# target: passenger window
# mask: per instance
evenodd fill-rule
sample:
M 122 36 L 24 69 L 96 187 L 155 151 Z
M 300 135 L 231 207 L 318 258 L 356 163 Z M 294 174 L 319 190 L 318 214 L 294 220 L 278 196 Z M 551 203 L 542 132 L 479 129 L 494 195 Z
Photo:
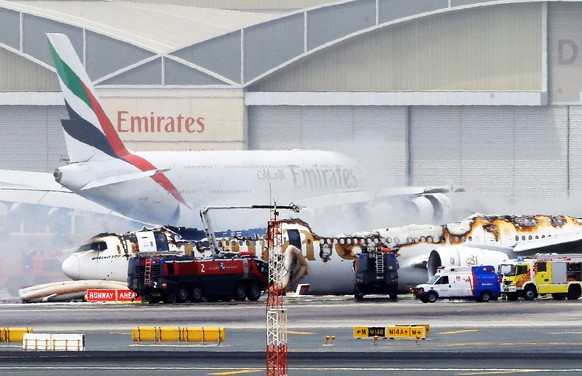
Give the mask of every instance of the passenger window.
M 547 271 L 547 267 L 546 262 L 539 262 L 538 265 L 538 272 L 543 272 Z
M 440 284 L 449 284 L 449 280 L 448 276 L 444 276 L 440 278 L 439 283 Z

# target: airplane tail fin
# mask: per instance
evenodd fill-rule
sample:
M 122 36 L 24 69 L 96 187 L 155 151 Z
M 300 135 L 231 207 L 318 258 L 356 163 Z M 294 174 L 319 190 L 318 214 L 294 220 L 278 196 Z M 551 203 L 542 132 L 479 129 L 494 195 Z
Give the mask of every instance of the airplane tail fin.
M 100 159 L 115 158 L 123 158 L 129 154 L 110 120 L 105 113 L 91 81 L 88 76 L 68 37 L 64 34 L 48 33 L 50 51 L 54 61 L 65 103 L 70 119 L 62 121 L 70 162 L 78 162 L 96 158 Z

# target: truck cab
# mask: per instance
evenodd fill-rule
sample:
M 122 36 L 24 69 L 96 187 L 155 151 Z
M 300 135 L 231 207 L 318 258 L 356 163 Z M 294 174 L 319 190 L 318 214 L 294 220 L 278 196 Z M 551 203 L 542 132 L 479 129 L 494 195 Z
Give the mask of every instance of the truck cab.
M 427 282 L 416 286 L 414 291 L 415 297 L 425 303 L 429 302 L 433 303 L 438 299 L 474 299 L 481 302 L 486 302 L 492 299 L 497 299 L 500 295 L 500 286 L 497 273 L 494 266 L 472 266 L 470 267 L 461 267 L 439 268 L 436 274 Z

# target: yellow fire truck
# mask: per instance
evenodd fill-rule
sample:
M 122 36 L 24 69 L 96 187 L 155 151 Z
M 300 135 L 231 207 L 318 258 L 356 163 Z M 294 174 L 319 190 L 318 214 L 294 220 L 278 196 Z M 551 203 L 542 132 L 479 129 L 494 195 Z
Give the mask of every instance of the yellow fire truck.
M 508 260 L 499 265 L 499 272 L 502 292 L 506 295 L 508 300 L 517 300 L 520 296 L 527 300 L 534 300 L 538 295 L 551 294 L 556 301 L 566 299 L 573 300 L 580 298 L 582 290 L 582 255 L 569 256 L 565 255 L 537 255 L 537 257 Z

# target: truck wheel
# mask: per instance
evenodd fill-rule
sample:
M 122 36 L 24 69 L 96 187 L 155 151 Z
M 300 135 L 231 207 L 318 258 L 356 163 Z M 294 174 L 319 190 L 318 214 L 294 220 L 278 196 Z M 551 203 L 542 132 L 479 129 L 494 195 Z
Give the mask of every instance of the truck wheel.
M 427 301 L 427 302 L 434 303 L 438 298 L 437 292 L 431 291 L 429 292 L 428 292 L 426 297 Z
M 256 284 L 251 284 L 248 288 L 246 292 L 247 294 L 247 298 L 251 301 L 255 301 L 259 300 L 261 294 L 261 290 L 259 286 Z
M 525 300 L 530 300 L 530 301 L 536 298 L 537 296 L 538 295 L 535 287 L 530 285 L 525 288 L 523 295 Z
M 184 287 L 179 287 L 177 292 L 176 295 L 177 302 L 180 303 L 186 302 L 188 299 L 188 290 Z
M 567 295 L 568 300 L 577 300 L 581 295 L 581 290 L 580 285 L 576 284 L 573 284 L 569 286 L 569 287 Z
M 240 283 L 236 285 L 234 291 L 234 299 L 237 301 L 244 301 L 246 298 L 247 294 L 245 285 L 241 283 Z
M 507 293 L 507 299 L 510 301 L 517 301 L 518 299 L 518 294 L 515 292 L 509 292 L 511 293 Z
M 364 296 L 365 295 L 361 293 L 358 285 L 355 285 L 354 290 L 354 298 L 358 301 L 362 301 Z
M 491 293 L 490 295 L 489 291 L 486 290 L 482 292 L 478 299 L 479 302 L 488 302 L 491 298 Z
M 398 295 L 395 293 L 391 294 L 389 294 L 389 299 L 392 300 L 396 300 L 398 299 Z
M 192 295 L 192 301 L 198 303 L 196 302 L 201 302 L 203 298 L 203 292 L 200 286 L 197 285 L 193 287 L 191 297 Z

